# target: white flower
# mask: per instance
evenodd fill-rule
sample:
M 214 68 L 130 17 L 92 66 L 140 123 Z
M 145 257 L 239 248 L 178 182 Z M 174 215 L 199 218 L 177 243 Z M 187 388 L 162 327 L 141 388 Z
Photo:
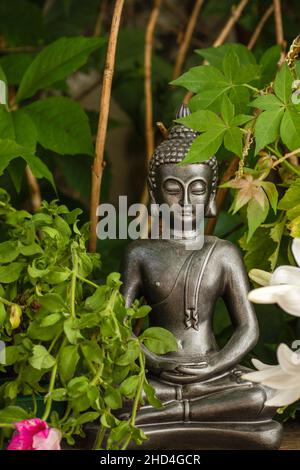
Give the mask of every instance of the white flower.
M 255 303 L 269 304 L 270 303 L 276 303 L 288 313 L 300 317 L 300 267 L 289 266 L 280 266 L 270 275 L 263 271 L 257 270 L 253 270 L 249 273 L 251 278 L 257 282 L 265 286 L 251 291 L 248 296 L 249 300 Z M 300 266 L 300 238 L 294 238 L 292 245 L 292 250 L 296 263 Z
M 265 405 L 277 407 L 286 406 L 296 401 L 300 398 L 300 355 L 292 350 L 285 344 L 281 344 L 278 348 L 277 353 L 278 361 L 279 365 L 268 365 L 263 363 L 256 359 L 252 359 L 253 365 L 259 370 L 243 375 L 243 379 L 261 383 L 266 386 L 277 391 L 272 398 L 268 399 Z

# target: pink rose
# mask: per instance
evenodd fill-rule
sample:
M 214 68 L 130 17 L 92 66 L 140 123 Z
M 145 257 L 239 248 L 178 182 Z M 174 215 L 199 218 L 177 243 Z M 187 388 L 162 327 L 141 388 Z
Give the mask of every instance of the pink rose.
M 32 418 L 34 419 L 25 420 L 15 423 L 16 432 L 14 433 L 10 442 L 7 448 L 9 450 L 60 450 L 61 433 L 56 429 L 50 428 L 46 422 L 38 418 Z

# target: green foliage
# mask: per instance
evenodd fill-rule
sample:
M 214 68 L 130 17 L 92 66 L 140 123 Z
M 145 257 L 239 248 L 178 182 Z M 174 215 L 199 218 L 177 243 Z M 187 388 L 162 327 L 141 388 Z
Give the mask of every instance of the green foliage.
M 171 83 L 182 86 L 196 94 L 190 101 L 192 114 L 177 121 L 199 132 L 182 164 L 201 162 L 216 154 L 222 161 L 224 152 L 237 156 L 242 159 L 240 171 L 237 178 L 223 185 L 237 190 L 231 209 L 234 214 L 247 205 L 245 214 L 248 228 L 248 243 L 256 231 L 270 216 L 270 209 L 277 215 L 278 190 L 272 180 L 274 173 L 273 166 L 281 163 L 282 167 L 292 171 L 291 179 L 300 172 L 282 158 L 285 153 L 300 148 L 300 113 L 299 106 L 293 98 L 293 83 L 296 77 L 295 72 L 291 71 L 285 62 L 277 72 L 278 48 L 274 47 L 266 51 L 258 64 L 252 53 L 245 46 L 237 44 L 225 44 L 227 45 L 196 51 L 210 63 L 193 68 Z M 297 208 L 292 220 L 288 215 L 290 234 L 297 237 L 299 223 Z M 281 171 L 282 180 L 285 184 L 286 175 Z M 280 203 L 278 209 L 289 210 Z M 246 140 L 253 136 L 249 146 Z M 252 140 L 255 145 L 254 153 L 251 146 Z M 266 76 L 273 83 L 266 83 Z M 268 75 L 273 69 L 273 76 Z M 256 88 L 263 85 L 263 89 Z
M 36 95 L 39 90 L 44 90 L 54 85 L 84 65 L 88 59 L 89 55 L 104 44 L 104 39 L 100 38 L 72 37 L 74 38 L 61 38 L 45 47 L 33 59 L 30 54 L 20 53 L 12 61 L 12 56 L 5 56 L 1 58 L 0 65 L 5 70 L 0 77 L 9 85 L 18 85 L 16 95 L 11 98 L 9 103 L 3 103 L 0 107 L 0 132 L 1 146 L 0 153 L 1 157 L 0 174 L 7 170 L 17 191 L 21 190 L 24 165 L 20 164 L 19 157 L 23 159 L 29 166 L 33 174 L 38 178 L 45 178 L 55 187 L 53 178 L 50 170 L 42 159 L 42 153 L 38 143 L 44 148 L 61 155 L 93 155 L 92 137 L 88 117 L 80 105 L 70 98 L 61 96 L 50 97 L 27 104 L 26 100 Z
M 99 419 L 101 424 L 97 444 L 99 448 L 104 446 L 101 439 L 103 425 L 106 430 L 108 448 L 126 447 L 132 439 L 139 443 L 145 439 L 135 427 L 135 417 L 144 389 L 148 401 L 155 406 L 161 406 L 146 378 L 145 359 L 143 349 L 144 345 L 156 354 L 164 354 L 176 349 L 176 338 L 162 328 L 148 328 L 138 337 L 134 337 L 133 330 L 136 319 L 145 317 L 151 309 L 136 300 L 131 308 L 126 309 L 120 290 L 121 282 L 119 273 L 111 273 L 104 284 L 99 285 L 96 281 L 100 265 L 99 255 L 87 253 L 86 248 L 88 225 L 78 228 L 78 216 L 81 210 L 68 211 L 67 206 L 44 202 L 42 208 L 33 215 L 23 210 L 18 211 L 11 206 L 7 194 L 0 190 L 0 222 L 1 226 L 0 261 L 0 339 L 6 342 L 6 364 L 1 366 L 1 371 L 6 374 L 6 382 L 0 389 L 0 423 L 10 423 L 36 415 L 35 400 L 43 400 L 44 406 L 39 415 L 61 430 L 63 436 L 70 445 L 74 442 L 74 437 L 84 435 L 83 424 Z M 113 411 L 123 408 L 124 399 L 133 399 L 132 412 L 127 420 L 121 421 Z M 32 405 L 26 411 L 18 407 L 19 399 L 25 395 L 32 397 Z M 55 412 L 55 402 L 60 402 L 65 410 L 64 415 L 58 416 Z M 122 441 L 116 442 L 115 436 L 120 428 L 124 429 Z

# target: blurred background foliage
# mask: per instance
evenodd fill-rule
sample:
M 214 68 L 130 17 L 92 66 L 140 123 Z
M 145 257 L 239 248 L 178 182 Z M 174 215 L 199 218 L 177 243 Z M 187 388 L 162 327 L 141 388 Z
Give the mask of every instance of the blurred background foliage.
M 10 97 L 14 95 L 23 76 L 35 57 L 48 45 L 62 37 L 100 37 L 104 39 L 103 44 L 88 55 L 86 63 L 72 74 L 38 90 L 25 101 L 26 105 L 50 97 L 70 97 L 85 109 L 94 142 L 97 130 L 100 93 L 107 41 L 114 2 L 106 0 L 0 0 L 0 66 L 7 77 Z M 139 202 L 144 187 L 146 171 L 146 157 L 144 131 L 145 103 L 144 96 L 144 52 L 145 30 L 153 4 L 151 0 L 127 0 L 125 3 L 118 43 L 106 148 L 105 167 L 102 189 L 101 200 L 117 203 L 119 195 L 128 195 L 128 203 Z M 184 90 L 170 86 L 177 54 L 194 4 L 194 0 L 163 0 L 155 31 L 153 55 L 152 76 L 154 122 L 162 121 L 167 128 L 171 125 L 177 107 L 184 95 Z M 43 198 L 49 201 L 57 197 L 71 209 L 77 207 L 83 208 L 83 221 L 88 220 L 92 155 L 77 152 L 73 155 L 47 148 L 39 143 L 37 153 L 54 175 L 57 193 L 46 179 L 39 180 Z M 256 306 L 261 329 L 261 338 L 253 353 L 265 362 L 274 362 L 276 346 L 281 342 L 291 343 L 300 333 L 300 322 L 282 311 L 277 306 Z M 211 46 L 237 2 L 230 0 L 206 0 L 199 16 L 182 71 L 199 64 L 200 57 L 192 51 Z M 270 4 L 270 0 L 250 0 L 226 41 L 247 44 L 259 20 Z M 5 171 L 0 178 L 0 186 L 10 193 L 14 204 L 19 208 L 30 209 L 30 197 L 24 174 L 25 163 L 14 161 L 9 164 L 15 166 L 9 171 Z M 246 229 L 240 214 L 228 215 L 232 195 L 228 193 L 214 233 L 236 243 L 241 237 Z M 299 32 L 300 12 L 298 0 L 286 0 L 282 2 L 284 38 L 289 46 Z M 125 242 L 121 240 L 99 242 L 98 246 L 102 259 L 103 278 L 108 272 L 118 270 Z M 265 50 L 276 43 L 273 14 L 265 24 L 253 51 L 256 57 L 260 58 Z M 220 301 L 215 314 L 215 329 L 221 345 L 227 340 L 232 332 L 224 305 Z M 262 228 L 253 242 L 265 239 Z M 162 139 L 160 133 L 156 128 L 155 135 L 156 144 Z M 11 177 L 16 171 L 19 176 L 19 184 Z M 280 264 L 289 262 L 283 258 Z M 226 166 L 226 158 L 221 164 Z

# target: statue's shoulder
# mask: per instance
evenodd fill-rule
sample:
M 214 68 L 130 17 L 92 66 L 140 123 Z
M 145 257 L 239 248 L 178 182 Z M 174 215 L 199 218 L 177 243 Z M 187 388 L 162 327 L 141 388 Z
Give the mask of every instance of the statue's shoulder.
M 213 254 L 217 257 L 219 261 L 223 260 L 224 264 L 236 263 L 238 259 L 242 259 L 242 255 L 240 250 L 238 246 L 231 242 L 225 239 L 221 239 L 217 237 L 213 236 L 205 236 L 205 242 L 208 243 L 213 244 L 214 246 Z
M 137 240 L 131 241 L 127 246 L 125 250 L 125 255 L 124 253 L 125 258 L 133 258 L 131 257 L 139 258 L 143 256 L 147 253 L 152 249 L 154 248 L 154 245 L 160 240 L 139 239 Z

